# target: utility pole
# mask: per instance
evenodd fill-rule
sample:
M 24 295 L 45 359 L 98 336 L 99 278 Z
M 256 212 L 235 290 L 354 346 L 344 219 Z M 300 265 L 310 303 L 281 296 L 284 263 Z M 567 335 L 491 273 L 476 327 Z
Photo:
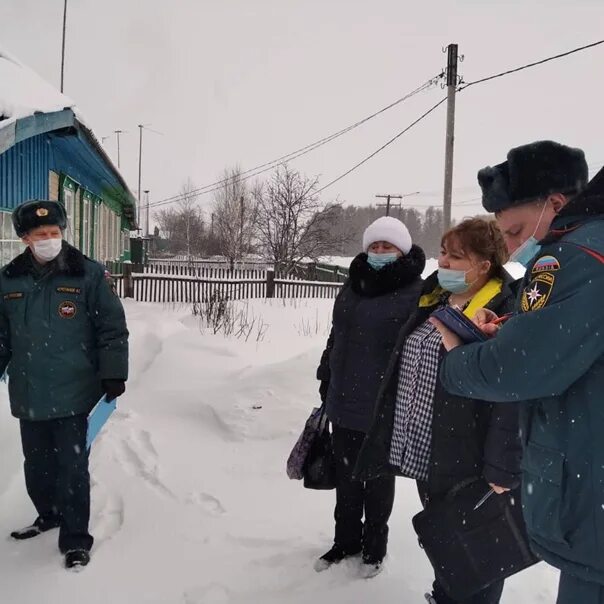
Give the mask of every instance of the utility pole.
M 163 133 L 159 132 L 148 127 L 151 124 L 138 124 L 139 132 L 139 158 L 138 181 L 138 198 L 137 221 L 137 225 L 141 231 L 142 230 L 140 222 L 141 222 L 142 212 L 141 186 L 142 172 L 142 151 L 143 133 L 143 129 L 147 129 L 156 134 L 163 135 Z
M 239 248 L 240 246 L 239 252 L 242 260 L 243 260 L 244 250 L 244 228 L 245 210 L 245 206 L 244 197 L 242 194 L 240 197 L 240 241 Z
M 114 133 L 116 134 L 117 142 L 117 157 L 118 169 L 121 167 L 120 162 L 120 134 L 126 133 L 124 131 L 120 130 L 115 130 Z
M 64 0 L 63 30 L 62 33 L 62 43 L 61 66 L 61 73 L 60 90 L 62 94 L 64 90 L 64 74 L 65 56 L 66 34 L 67 7 L 67 0 Z
M 390 216 L 391 203 L 391 199 L 398 199 L 403 200 L 403 195 L 397 195 L 387 194 L 385 195 L 376 195 L 375 198 L 381 198 L 386 199 L 386 204 L 378 204 L 377 207 L 386 207 L 386 216 Z M 400 203 L 396 206 L 400 208 Z
M 401 195 L 394 195 L 390 194 L 380 195 L 376 195 L 376 198 L 381 198 L 386 199 L 386 204 L 377 204 L 377 207 L 386 207 L 386 216 L 390 216 L 390 211 L 392 207 L 402 208 L 403 198 L 411 196 L 417 195 L 421 192 L 418 191 L 414 192 Z M 392 204 L 391 201 L 393 199 L 397 199 L 402 200 L 397 204 Z
M 139 132 L 139 158 L 138 181 L 138 200 L 137 221 L 137 225 L 140 230 L 141 227 L 140 223 L 141 213 L 141 188 L 142 166 L 142 146 L 143 128 L 144 128 L 143 124 L 138 124 Z
M 454 147 L 455 107 L 458 78 L 457 68 L 458 68 L 458 44 L 450 44 L 447 48 L 448 55 L 446 77 L 447 75 L 447 112 L 446 135 L 445 162 L 444 191 L 443 207 L 444 229 L 447 230 L 451 227 L 451 214 L 453 171 Z
M 149 235 L 149 211 L 150 207 L 149 200 L 149 190 L 145 190 L 144 192 L 146 196 L 146 220 L 145 235 L 148 239 Z

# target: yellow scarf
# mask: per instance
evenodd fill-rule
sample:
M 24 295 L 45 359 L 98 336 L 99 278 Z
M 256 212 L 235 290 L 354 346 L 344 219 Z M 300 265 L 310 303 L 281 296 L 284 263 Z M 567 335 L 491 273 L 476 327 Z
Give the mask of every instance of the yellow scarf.
M 503 281 L 499 278 L 492 278 L 476 293 L 464 311 L 464 315 L 470 319 L 472 319 L 478 310 L 487 306 L 489 302 L 493 299 L 502 291 Z M 438 285 L 433 292 L 421 296 L 418 305 L 420 308 L 424 308 L 437 305 L 439 298 L 446 292 Z

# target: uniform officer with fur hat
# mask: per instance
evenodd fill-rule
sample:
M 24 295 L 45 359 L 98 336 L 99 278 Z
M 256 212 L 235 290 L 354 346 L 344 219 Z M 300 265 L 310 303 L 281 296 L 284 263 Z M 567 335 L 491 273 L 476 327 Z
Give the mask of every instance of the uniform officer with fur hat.
M 520 403 L 521 407 L 521 435 L 523 442 L 523 509 L 533 550 L 547 562 L 561 570 L 558 604 L 604 604 L 604 374 L 604 169 L 587 185 L 587 165 L 582 151 L 545 140 L 511 150 L 505 163 L 479 171 L 485 209 L 494 212 L 515 258 L 527 267 L 515 314 L 487 343 L 461 346 L 454 336 L 440 325 L 449 351 L 440 374 L 445 388 L 453 393 L 494 402 Z M 479 322 L 491 334 L 496 330 L 492 315 L 484 314 Z
M 104 268 L 64 241 L 62 236 L 68 224 L 63 205 L 53 201 L 30 201 L 19 206 L 12 214 L 15 231 L 27 246 L 26 250 L 0 271 L 0 374 L 8 369 L 11 412 L 20 421 L 26 488 L 39 516 L 33 524 L 10 534 L 16 540 L 30 539 L 50 529 L 59 528 L 59 549 L 64 554 L 66 567 L 86 566 L 93 540 L 88 530 L 90 507 L 90 484 L 86 444 L 87 414 L 104 393 L 110 401 L 124 393 L 128 368 L 128 335 L 123 308 L 106 277 Z

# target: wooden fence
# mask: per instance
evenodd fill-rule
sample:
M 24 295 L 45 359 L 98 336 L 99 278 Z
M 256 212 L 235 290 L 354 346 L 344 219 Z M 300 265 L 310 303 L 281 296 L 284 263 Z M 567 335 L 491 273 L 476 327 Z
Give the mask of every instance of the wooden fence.
M 202 264 L 166 263 L 152 263 L 150 262 L 142 267 L 142 272 L 147 274 L 164 275 L 173 275 L 194 277 L 204 279 L 226 279 L 265 280 L 267 277 L 267 269 L 236 268 L 232 270 L 224 266 L 207 266 Z
M 231 268 L 229 261 L 222 259 L 189 259 L 182 257 L 175 257 L 173 258 L 149 258 L 147 264 L 164 267 L 194 267 L 217 268 Z M 267 270 L 272 268 L 272 264 L 265 261 L 255 260 L 248 260 L 244 261 L 238 261 L 234 262 L 232 268 L 236 270 Z
M 233 279 L 192 277 L 176 275 L 163 275 L 140 273 L 133 273 L 128 265 L 124 265 L 124 274 L 113 274 L 117 292 L 120 297 L 129 298 L 144 302 L 177 303 L 193 303 L 207 301 L 217 294 L 230 300 L 276 298 L 288 299 L 293 298 L 335 298 L 341 287 L 341 283 L 336 283 L 276 278 L 274 271 L 266 271 L 266 278 L 237 278 Z
M 266 279 L 268 271 L 273 270 L 282 278 L 333 283 L 343 283 L 348 277 L 348 270 L 338 266 L 310 263 L 300 263 L 287 275 L 281 270 L 269 264 L 259 262 L 255 263 L 245 262 L 237 263 L 231 268 L 226 262 L 199 260 L 190 261 L 169 259 L 150 259 L 148 263 L 138 269 L 134 267 L 133 271 L 151 274 L 187 276 L 214 279 Z M 116 265 L 109 270 L 115 273 L 121 273 L 121 266 Z

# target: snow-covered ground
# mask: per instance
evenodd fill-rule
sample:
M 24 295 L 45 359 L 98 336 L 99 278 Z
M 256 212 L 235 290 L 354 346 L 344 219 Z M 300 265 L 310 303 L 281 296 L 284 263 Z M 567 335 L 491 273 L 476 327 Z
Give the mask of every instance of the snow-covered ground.
M 421 603 L 431 580 L 430 566 L 418 546 L 409 520 L 420 506 L 413 482 L 400 479 L 391 524 L 390 552 L 384 573 L 370 581 L 357 578 L 357 562 L 345 563 L 319 575 L 313 571 L 312 562 L 332 544 L 334 492 L 311 492 L 285 476 L 285 460 L 311 408 L 317 404 L 316 366 L 329 329 L 331 300 L 299 302 L 257 301 L 249 309 L 270 326 L 259 343 L 252 334 L 247 343 L 203 331 L 188 309 L 127 302 L 127 311 L 132 337 L 132 372 L 128 392 L 93 449 L 91 464 L 93 480 L 91 529 L 96 538 L 92 564 L 79 575 L 62 570 L 54 532 L 28 542 L 0 541 L 1 601 L 17 604 L 296 604 Z M 33 520 L 34 514 L 23 484 L 17 422 L 9 416 L 5 384 L 0 389 L 0 535 Z M 507 582 L 504 604 L 554 603 L 557 573 L 542 564 Z

